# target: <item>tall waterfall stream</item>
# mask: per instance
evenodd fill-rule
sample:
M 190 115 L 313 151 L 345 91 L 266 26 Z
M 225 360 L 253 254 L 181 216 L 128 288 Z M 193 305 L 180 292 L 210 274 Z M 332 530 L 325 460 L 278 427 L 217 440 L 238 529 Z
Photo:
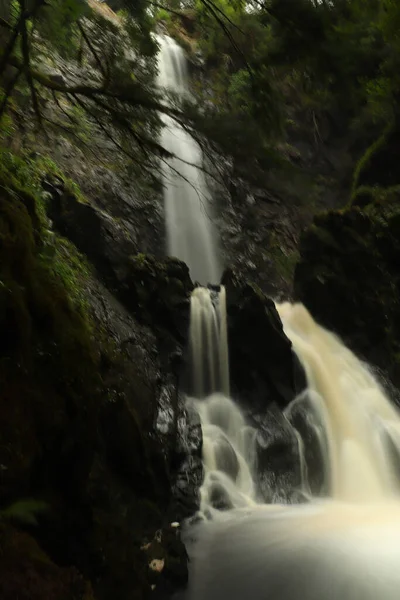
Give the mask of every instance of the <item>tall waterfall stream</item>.
M 202 171 L 198 167 L 202 167 L 202 154 L 198 145 L 184 129 L 170 117 L 163 115 L 164 127 L 162 133 L 161 144 L 175 156 L 168 160 L 163 170 L 164 196 L 168 254 L 178 257 L 188 265 L 192 279 L 206 285 L 209 281 L 217 282 L 222 275 L 217 254 L 216 236 L 212 222 L 212 208 L 209 194 Z M 159 35 L 158 40 L 160 46 L 159 59 L 159 86 L 181 98 L 189 94 L 186 60 L 182 48 L 171 38 Z
M 337 337 L 317 324 L 303 305 L 285 303 L 276 305 L 285 331 L 306 373 L 308 389 L 307 409 L 315 414 L 322 430 L 320 440 L 328 491 L 325 497 L 312 497 L 306 484 L 303 491 L 308 502 L 295 505 L 265 504 L 257 493 L 256 431 L 246 421 L 238 406 L 230 396 L 227 327 L 224 289 L 196 288 L 191 301 L 190 351 L 192 368 L 192 395 L 188 399 L 198 410 L 202 422 L 204 475 L 198 524 L 189 528 L 196 541 L 192 550 L 189 589 L 189 600 L 397 600 L 400 596 L 400 503 L 399 499 L 400 427 L 399 415 L 371 373 Z M 187 262 L 193 278 L 204 284 L 219 281 L 220 271 L 215 234 L 210 219 L 210 200 L 203 177 L 195 166 L 201 164 L 201 153 L 194 141 L 170 119 L 166 119 L 162 143 L 177 156 L 165 168 L 165 206 L 169 253 Z M 169 38 L 160 38 L 160 85 L 179 94 L 187 94 L 186 64 L 182 50 Z M 225 497 L 225 511 L 215 507 L 215 493 Z M 284 412 L 290 421 L 290 407 Z M 301 396 L 292 403 L 304 402 Z

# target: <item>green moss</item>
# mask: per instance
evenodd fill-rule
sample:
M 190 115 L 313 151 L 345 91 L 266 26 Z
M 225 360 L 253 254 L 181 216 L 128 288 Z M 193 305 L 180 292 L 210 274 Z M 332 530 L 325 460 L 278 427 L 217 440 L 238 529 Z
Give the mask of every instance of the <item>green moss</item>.
M 368 148 L 358 162 L 355 168 L 353 176 L 353 180 L 350 203 L 351 204 L 356 195 L 359 185 L 361 175 L 368 166 L 371 160 L 379 150 L 381 150 L 385 145 L 387 141 L 388 137 L 392 132 L 394 128 L 394 125 L 391 121 L 384 130 L 380 137 L 372 144 Z
M 400 185 L 389 186 L 385 187 L 376 185 L 374 186 L 360 186 L 352 196 L 350 205 L 365 206 L 374 202 L 380 203 L 384 203 L 399 195 L 400 191 Z
M 131 257 L 132 264 L 133 263 L 136 267 L 137 268 L 142 268 L 146 269 L 149 267 L 149 263 L 147 259 L 147 255 L 142 253 L 139 253 Z
M 68 240 L 54 234 L 47 242 L 40 256 L 40 260 L 43 267 L 49 271 L 50 276 L 58 278 L 62 283 L 67 292 L 72 308 L 78 310 L 82 315 L 88 310 L 88 305 L 86 297 L 85 285 L 90 275 L 90 267 L 85 258 L 79 253 L 74 245 Z
M 63 385 L 66 394 L 87 394 L 98 379 L 96 365 L 98 353 L 92 339 L 93 326 L 86 299 L 86 286 L 89 276 L 89 267 L 72 244 L 48 231 L 48 222 L 41 203 L 40 170 L 36 170 L 31 178 L 33 164 L 2 150 L 5 159 L 2 163 L 0 173 L 0 282 L 0 326 L 2 333 L 0 352 L 2 371 L 0 375 L 3 380 L 12 377 L 9 365 L 19 365 L 33 372 L 40 362 L 43 368 L 43 380 L 49 373 L 49 381 L 54 377 Z M 56 170 L 50 163 L 46 162 L 46 168 Z
M 45 205 L 43 199 L 42 181 L 47 177 L 51 176 L 59 179 L 64 182 L 65 189 L 72 194 L 81 202 L 86 203 L 87 201 L 80 189 L 78 185 L 65 175 L 56 164 L 48 157 L 36 154 L 26 154 L 17 155 L 5 148 L 0 148 L 0 186 L 15 193 L 29 195 L 35 197 L 35 205 L 37 216 L 45 227 L 47 220 Z
M 30 499 L 26 499 L 24 500 L 18 500 L 4 509 L 0 510 L 0 520 L 5 520 L 18 523 L 32 525 L 37 525 L 37 515 L 48 510 L 49 506 L 44 502 L 40 500 Z

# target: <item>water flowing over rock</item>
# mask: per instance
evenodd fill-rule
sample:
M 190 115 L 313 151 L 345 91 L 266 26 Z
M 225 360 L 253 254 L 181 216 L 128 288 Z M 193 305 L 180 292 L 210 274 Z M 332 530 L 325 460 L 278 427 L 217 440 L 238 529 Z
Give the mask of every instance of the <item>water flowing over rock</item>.
M 247 424 L 242 413 L 231 400 L 214 394 L 204 401 L 197 401 L 204 433 L 203 455 L 205 475 L 202 491 L 202 515 L 204 519 L 191 533 L 196 542 L 190 546 L 192 562 L 189 596 L 191 600 L 226 598 L 240 600 L 250 594 L 255 600 L 264 598 L 266 590 L 270 599 L 294 600 L 300 597 L 310 600 L 326 597 L 351 600 L 361 597 L 372 600 L 378 597 L 394 600 L 397 596 L 400 577 L 397 567 L 400 556 L 400 504 L 398 479 L 395 474 L 400 452 L 400 416 L 369 371 L 333 334 L 318 326 L 303 305 L 276 305 L 285 330 L 306 372 L 309 392 L 299 395 L 284 411 L 288 429 L 298 444 L 300 476 L 298 489 L 306 503 L 298 497 L 296 506 L 265 504 L 257 491 L 259 456 L 255 451 L 256 430 Z M 311 496 L 305 442 L 296 430 L 296 415 L 303 402 L 316 417 L 308 423 L 320 448 L 320 455 L 326 480 L 325 497 Z M 271 479 L 269 483 L 273 492 L 279 481 Z
M 212 209 L 208 190 L 201 170 L 202 164 L 202 157 L 200 148 L 192 138 L 173 118 L 163 115 L 164 125 L 161 138 L 162 145 L 174 156 L 165 161 L 163 169 L 165 212 L 168 254 L 183 260 L 189 267 L 192 279 L 203 284 L 218 283 L 221 273 L 217 251 L 216 237 L 212 223 Z M 157 39 L 160 45 L 159 62 L 159 86 L 181 98 L 189 93 L 188 87 L 186 58 L 182 49 L 172 38 L 162 36 Z
M 225 289 L 222 285 L 219 291 L 200 287 L 196 288 L 191 297 L 190 334 L 189 344 L 190 360 L 190 370 L 189 393 L 198 398 L 207 396 L 217 390 L 229 396 L 229 370 Z

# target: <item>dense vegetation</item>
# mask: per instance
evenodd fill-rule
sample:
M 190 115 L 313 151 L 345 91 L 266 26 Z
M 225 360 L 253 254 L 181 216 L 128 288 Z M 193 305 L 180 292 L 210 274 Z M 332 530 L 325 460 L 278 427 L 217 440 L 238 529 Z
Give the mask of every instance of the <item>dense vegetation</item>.
M 3 89 L 0 110 L 3 126 L 10 136 L 31 105 L 39 128 L 55 128 L 87 145 L 88 123 L 108 137 L 140 172 L 147 168 L 153 177 L 159 164 L 153 157 L 165 158 L 167 154 L 157 141 L 157 132 L 160 125 L 159 112 L 166 112 L 182 123 L 203 142 L 225 153 L 232 153 L 245 171 L 265 170 L 279 163 L 284 156 L 277 149 L 295 122 L 294 112 L 300 110 L 306 126 L 318 140 L 325 119 L 348 132 L 365 147 L 376 140 L 386 127 L 396 121 L 400 88 L 399 64 L 400 48 L 399 34 L 400 8 L 395 0 L 336 0 L 332 2 L 277 0 L 245 2 L 238 0 L 141 1 L 119 0 L 109 2 L 117 15 L 96 0 L 87 3 L 80 0 L 14 0 L 1 2 L 1 30 L 2 51 L 0 69 Z M 207 86 L 198 85 L 193 102 L 184 105 L 173 98 L 166 106 L 155 83 L 157 42 L 153 35 L 160 22 L 194 54 L 199 51 L 207 67 Z M 65 65 L 76 66 L 72 73 Z

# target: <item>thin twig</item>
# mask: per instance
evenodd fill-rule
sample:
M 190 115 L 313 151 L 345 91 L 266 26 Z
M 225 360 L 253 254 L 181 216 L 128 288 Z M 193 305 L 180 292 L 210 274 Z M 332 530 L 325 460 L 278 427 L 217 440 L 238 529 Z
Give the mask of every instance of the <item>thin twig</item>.
M 148 0 L 148 2 L 147 3 L 155 7 L 175 15 L 181 18 L 185 17 L 184 13 L 170 8 L 164 5 L 157 2 L 153 2 L 152 0 Z
M 93 56 L 98 66 L 100 71 L 105 79 L 107 78 L 107 74 L 97 53 L 91 42 L 89 37 L 85 31 L 80 21 L 78 19 L 77 24 L 82 36 Z
M 91 146 L 82 140 L 74 131 L 63 124 L 53 120 L 48 117 L 44 116 L 43 119 L 52 125 L 66 132 L 70 136 L 74 138 L 90 152 L 91 152 L 98 162 L 99 161 L 105 168 L 109 168 L 107 165 L 97 153 L 95 153 Z

